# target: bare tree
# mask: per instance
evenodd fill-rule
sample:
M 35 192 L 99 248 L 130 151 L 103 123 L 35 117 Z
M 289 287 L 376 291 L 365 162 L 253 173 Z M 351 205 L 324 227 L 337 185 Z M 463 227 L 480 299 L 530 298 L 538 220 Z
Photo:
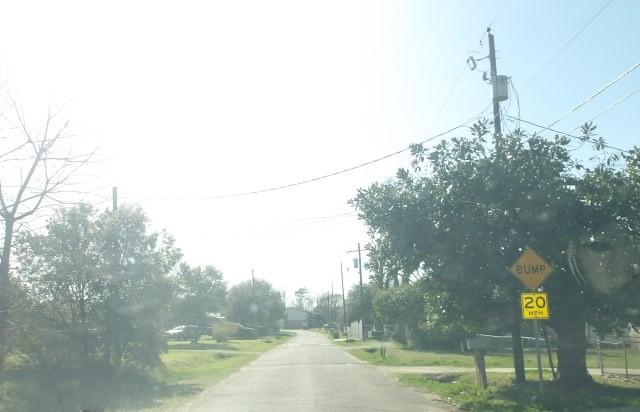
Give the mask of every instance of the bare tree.
M 0 259 L 0 380 L 8 350 L 8 329 L 11 304 L 10 281 L 10 262 L 14 237 L 23 222 L 35 218 L 37 211 L 63 202 L 62 195 L 71 184 L 70 179 L 77 171 L 89 161 L 91 154 L 73 155 L 70 147 L 65 148 L 64 141 L 68 137 L 69 121 L 57 122 L 57 113 L 48 112 L 41 130 L 34 130 L 29 127 L 20 108 L 13 100 L 9 100 L 8 114 L 0 116 L 1 133 L 0 144 L 6 147 L 4 153 L 0 154 L 0 218 L 4 228 L 4 236 L 0 241 L 2 248 Z

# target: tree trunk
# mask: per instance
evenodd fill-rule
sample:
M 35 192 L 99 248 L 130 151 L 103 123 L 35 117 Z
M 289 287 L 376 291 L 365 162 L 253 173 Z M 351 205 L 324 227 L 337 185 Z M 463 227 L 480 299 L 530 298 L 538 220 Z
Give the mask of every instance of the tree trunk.
M 576 386 L 594 382 L 588 372 L 586 362 L 587 341 L 585 336 L 584 323 L 580 321 L 567 321 L 555 329 L 558 337 L 558 381 L 563 384 L 571 386 Z
M 84 287 L 81 293 L 81 298 L 79 302 L 80 333 L 81 352 L 82 360 L 85 366 L 88 366 L 89 360 L 89 335 L 87 321 L 86 300 L 84 294 Z
M 0 263 L 0 383 L 2 380 L 5 360 L 7 355 L 8 328 L 8 324 L 10 301 L 10 284 L 9 280 L 10 260 L 13 232 L 14 221 L 11 219 L 5 219 L 5 230 L 4 241 Z
M 511 305 L 512 317 L 511 329 L 512 337 L 512 352 L 515 374 L 515 383 L 522 383 L 526 381 L 523 350 L 522 345 L 522 326 L 520 306 L 517 299 L 514 299 L 514 303 Z M 518 296 L 515 292 L 513 296 Z

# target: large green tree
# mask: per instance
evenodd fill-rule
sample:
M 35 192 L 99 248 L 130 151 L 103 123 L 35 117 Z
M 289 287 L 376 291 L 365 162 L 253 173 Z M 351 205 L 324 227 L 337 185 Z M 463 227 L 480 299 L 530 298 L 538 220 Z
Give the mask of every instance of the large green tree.
M 314 312 L 322 317 L 324 323 L 328 323 L 331 322 L 342 325 L 343 323 L 342 296 L 338 294 L 324 293 L 315 299 L 315 305 L 313 309 Z
M 279 291 L 275 290 L 269 282 L 259 279 L 255 279 L 241 282 L 231 287 L 228 292 L 226 306 L 226 314 L 229 319 L 240 323 L 246 326 L 257 327 L 264 327 L 277 330 L 279 321 L 284 318 L 284 302 L 282 296 Z
M 559 372 L 562 383 L 578 383 L 590 380 L 586 368 L 585 320 L 597 323 L 605 330 L 617 327 L 629 321 L 636 322 L 619 304 L 620 300 L 598 293 L 589 282 L 579 282 L 573 275 L 567 257 L 572 243 L 580 250 L 587 250 L 598 238 L 612 236 L 621 239 L 613 252 L 629 264 L 620 268 L 632 274 L 636 267 L 638 223 L 637 213 L 630 206 L 638 197 L 635 152 L 627 156 L 625 165 L 617 166 L 616 156 L 606 152 L 602 141 L 593 137 L 593 127 L 585 126 L 583 139 L 594 143 L 598 158 L 591 161 L 588 169 L 570 155 L 568 137 L 558 136 L 550 140 L 518 130 L 500 139 L 499 150 L 495 150 L 495 142 L 488 138 L 487 122 L 480 122 L 472 128 L 470 137 L 452 139 L 428 150 L 418 145 L 413 147 L 412 171 L 400 169 L 394 181 L 373 185 L 359 192 L 353 203 L 368 226 L 372 240 L 370 247 L 379 283 L 388 285 L 400 276 L 407 280 L 417 276 L 424 281 L 428 292 L 425 298 L 425 325 L 436 331 L 459 326 L 471 332 L 511 323 L 511 330 L 516 338 L 520 331 L 518 294 L 524 287 L 506 270 L 527 246 L 534 248 L 556 267 L 555 274 L 544 284 L 554 308 L 550 323 L 559 337 Z M 614 182 L 635 177 L 635 183 L 624 188 Z M 637 289 L 626 287 L 624 293 L 633 295 Z M 605 312 L 610 315 L 605 323 L 602 318 Z
M 95 353 L 97 342 L 96 334 L 89 332 L 97 327 L 98 311 L 102 301 L 106 298 L 105 290 L 106 284 L 104 277 L 100 275 L 99 267 L 100 255 L 96 244 L 95 211 L 91 206 L 85 204 L 76 207 L 59 210 L 49 221 L 46 234 L 38 234 L 26 233 L 18 237 L 16 254 L 18 259 L 20 280 L 24 283 L 23 289 L 27 291 L 25 297 L 31 300 L 32 304 L 24 309 L 33 315 L 31 319 L 23 317 L 19 324 L 28 324 L 27 331 L 22 335 L 34 335 L 34 331 L 42 331 L 45 335 L 38 339 L 52 348 L 63 344 L 72 356 L 79 354 L 84 364 L 88 363 L 90 355 Z M 49 326 L 40 325 L 39 319 Z M 16 333 L 22 332 L 18 327 Z M 24 342 L 29 338 L 23 336 Z
M 101 326 L 102 334 L 100 341 L 103 358 L 106 363 L 118 365 L 125 359 L 136 361 L 146 365 L 159 363 L 159 353 L 165 348 L 161 330 L 168 311 L 171 297 L 172 285 L 168 275 L 178 263 L 182 255 L 173 238 L 165 232 L 157 233 L 149 230 L 147 217 L 139 207 L 125 206 L 116 210 L 100 214 L 96 220 L 96 244 L 101 258 L 99 267 L 107 285 L 107 296 L 101 308 L 102 318 Z
M 208 314 L 223 310 L 227 287 L 221 272 L 213 266 L 209 265 L 202 267 L 191 267 L 185 263 L 181 263 L 174 280 L 176 286 L 175 295 L 175 301 L 171 311 L 171 318 L 174 325 L 185 324 L 194 324 L 203 329 L 210 325 L 211 319 Z
M 100 359 L 108 365 L 118 366 L 124 361 L 145 366 L 153 366 L 159 362 L 159 354 L 164 348 L 161 329 L 171 296 L 171 284 L 168 274 L 182 256 L 169 235 L 149 232 L 147 219 L 139 208 L 126 206 L 114 211 L 98 213 L 87 204 L 59 210 L 51 219 L 44 234 L 26 234 L 20 238 L 16 252 L 25 308 L 32 315 L 15 324 L 18 330 L 33 331 L 41 335 L 42 349 L 47 353 L 61 351 L 70 359 L 79 358 L 84 362 Z M 34 340 L 24 333 L 22 341 L 35 353 Z
M 295 302 L 295 307 L 300 308 L 298 309 L 308 310 L 312 309 L 314 304 L 313 299 L 308 288 L 305 287 L 294 290 Z
M 346 301 L 347 316 L 348 322 L 359 321 L 361 318 L 365 324 L 372 324 L 374 321 L 373 298 L 373 293 L 374 285 L 370 284 L 364 284 L 361 289 L 360 285 L 353 285 L 349 290 L 347 294 Z

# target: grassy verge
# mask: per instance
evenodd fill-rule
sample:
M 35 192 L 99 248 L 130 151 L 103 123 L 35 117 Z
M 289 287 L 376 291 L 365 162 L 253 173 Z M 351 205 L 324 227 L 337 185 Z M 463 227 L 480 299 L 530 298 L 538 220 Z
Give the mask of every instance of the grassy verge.
M 187 342 L 169 342 L 169 351 L 162 355 L 162 366 L 152 371 L 143 371 L 131 368 L 107 369 L 96 367 L 91 369 L 53 370 L 34 369 L 16 359 L 10 363 L 4 382 L 0 386 L 0 412 L 77 411 L 84 409 L 118 411 L 170 411 L 183 404 L 209 386 L 250 362 L 263 353 L 286 341 L 292 334 L 249 340 L 235 340 L 219 343 L 207 337 L 194 346 Z
M 574 389 L 568 389 L 546 380 L 544 387 L 544 395 L 539 398 L 535 381 L 517 385 L 513 384 L 513 376 L 509 374 L 501 374 L 489 373 L 489 388 L 485 390 L 479 388 L 473 374 L 418 375 L 414 374 L 401 375 L 400 381 L 416 388 L 436 394 L 465 411 L 496 411 L 500 412 L 541 411 L 571 411 L 596 410 L 625 407 L 634 410 L 640 409 L 640 380 L 606 377 L 596 377 L 596 384 Z
M 376 365 L 385 366 L 449 366 L 474 367 L 472 354 L 450 351 L 418 351 L 408 349 L 394 342 L 384 342 L 387 355 L 383 358 L 380 354 L 381 342 L 365 341 L 355 341 L 351 342 L 338 342 L 347 348 L 348 352 L 360 359 Z M 500 352 L 488 353 L 485 358 L 486 366 L 490 368 L 513 368 L 512 353 L 508 350 Z M 623 351 L 607 349 L 603 351 L 603 362 L 607 368 L 624 368 L 624 363 Z M 526 348 L 524 351 L 526 368 L 533 368 L 537 367 L 535 349 Z M 587 365 L 591 368 L 598 368 L 597 352 L 589 349 L 587 357 Z M 629 364 L 631 368 L 640 368 L 640 353 L 629 354 Z M 546 351 L 543 351 L 543 367 L 548 368 L 549 364 Z M 553 353 L 552 358 L 555 367 L 557 365 L 557 356 Z

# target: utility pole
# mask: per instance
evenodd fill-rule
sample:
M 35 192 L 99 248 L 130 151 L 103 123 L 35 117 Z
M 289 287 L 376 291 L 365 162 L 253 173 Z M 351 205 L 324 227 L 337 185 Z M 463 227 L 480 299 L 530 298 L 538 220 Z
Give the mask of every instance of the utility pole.
M 361 319 L 362 335 L 361 339 L 364 341 L 366 337 L 365 334 L 364 322 L 365 318 L 365 310 L 364 293 L 362 275 L 362 267 L 361 250 L 360 243 L 358 243 L 358 265 L 359 273 L 360 293 L 361 315 Z
M 341 278 L 342 292 L 342 300 L 343 306 L 342 304 L 343 310 L 343 327 L 346 331 L 347 326 L 346 315 L 346 311 L 345 296 L 344 289 L 343 270 L 343 266 L 341 262 L 340 267 Z
M 501 142 L 502 134 L 501 129 L 500 106 L 499 101 L 507 99 L 506 95 L 499 94 L 499 87 L 503 85 L 501 79 L 505 76 L 498 76 L 497 70 L 495 46 L 495 40 L 490 28 L 487 28 L 488 39 L 489 43 L 490 77 L 492 88 L 492 96 L 494 131 L 496 156 L 501 157 Z M 517 291 L 514 291 L 511 307 L 512 325 L 512 352 L 514 364 L 516 382 L 521 383 L 526 381 L 522 343 L 522 327 L 519 296 Z
M 364 321 L 365 317 L 364 300 L 364 292 L 362 274 L 362 269 L 361 248 L 360 244 L 359 242 L 357 250 L 347 251 L 347 253 L 351 253 L 358 252 L 358 257 L 357 262 L 358 262 L 360 293 L 359 292 L 360 298 L 360 310 L 361 314 L 360 321 L 362 328 L 362 340 L 366 339 L 364 331 Z
M 363 284 L 362 273 L 361 254 L 361 250 L 360 243 L 358 243 L 358 250 L 357 248 L 358 254 L 358 262 L 359 276 L 360 292 L 361 304 L 362 306 L 364 302 L 363 297 Z
M 492 95 L 493 111 L 494 129 L 496 149 L 498 151 L 500 146 L 499 142 L 501 138 L 501 125 L 499 100 L 497 95 L 498 75 L 497 71 L 495 47 L 494 35 L 491 33 L 490 28 L 487 28 L 489 43 L 490 76 L 490 80 L 492 85 Z
M 253 326 L 257 326 L 258 322 L 258 311 L 255 292 L 255 283 L 254 270 L 252 267 L 251 272 L 252 279 L 251 277 L 252 285 L 252 295 L 253 305 L 252 310 L 254 311 L 254 315 L 255 325 Z
M 331 287 L 330 302 L 330 309 L 329 324 L 333 323 L 333 283 L 331 283 Z
M 114 212 L 117 211 L 118 205 L 118 197 L 117 188 L 115 185 L 112 189 L 112 200 L 113 204 L 112 209 Z

